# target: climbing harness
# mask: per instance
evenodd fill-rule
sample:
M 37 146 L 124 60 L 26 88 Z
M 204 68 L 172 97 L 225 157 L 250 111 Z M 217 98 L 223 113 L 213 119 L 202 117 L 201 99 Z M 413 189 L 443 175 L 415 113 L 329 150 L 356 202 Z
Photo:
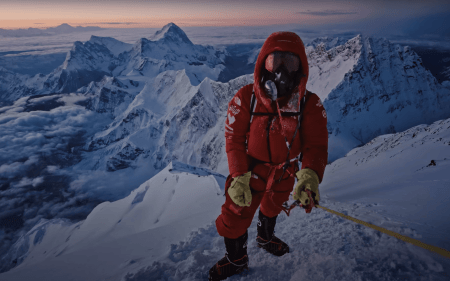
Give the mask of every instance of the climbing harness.
M 251 118 L 250 123 L 251 125 L 254 116 L 269 116 L 266 130 L 267 132 L 266 136 L 267 140 L 268 151 L 269 157 L 269 162 L 272 162 L 271 156 L 270 141 L 270 128 L 275 117 L 279 117 L 280 121 L 280 125 L 282 122 L 282 116 L 289 117 L 294 116 L 298 116 L 298 120 L 297 125 L 292 138 L 291 142 L 288 141 L 286 134 L 282 125 L 282 133 L 285 140 L 288 152 L 285 163 L 272 165 L 272 167 L 278 169 L 282 168 L 283 172 L 277 182 L 281 182 L 282 179 L 290 164 L 294 159 L 290 159 L 290 152 L 293 144 L 298 132 L 300 131 L 301 124 L 304 107 L 309 96 L 310 96 L 310 92 L 306 91 L 304 95 L 300 101 L 298 106 L 300 111 L 296 112 L 281 112 L 278 102 L 276 103 L 277 107 L 277 113 L 271 113 L 255 112 L 257 102 L 256 97 L 254 92 L 252 93 L 250 111 Z M 299 159 L 302 160 L 302 153 L 300 153 Z M 270 183 L 269 187 L 272 187 Z

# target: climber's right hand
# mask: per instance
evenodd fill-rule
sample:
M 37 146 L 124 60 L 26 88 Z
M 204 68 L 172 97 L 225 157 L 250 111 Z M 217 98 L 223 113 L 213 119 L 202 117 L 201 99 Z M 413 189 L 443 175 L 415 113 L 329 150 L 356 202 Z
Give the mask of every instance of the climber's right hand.
M 310 213 L 313 206 L 319 204 L 320 197 L 319 190 L 319 176 L 311 169 L 305 168 L 295 173 L 298 180 L 296 185 L 294 188 L 293 199 L 299 201 L 306 210 L 307 213 Z M 310 199 L 315 200 L 312 203 Z M 311 198 L 309 194 L 312 194 Z
M 250 181 L 251 176 L 251 172 L 250 171 L 240 176 L 233 178 L 232 182 L 229 188 L 228 189 L 228 193 L 232 201 L 237 205 L 241 207 L 247 207 L 251 205 L 252 197 L 249 183 Z

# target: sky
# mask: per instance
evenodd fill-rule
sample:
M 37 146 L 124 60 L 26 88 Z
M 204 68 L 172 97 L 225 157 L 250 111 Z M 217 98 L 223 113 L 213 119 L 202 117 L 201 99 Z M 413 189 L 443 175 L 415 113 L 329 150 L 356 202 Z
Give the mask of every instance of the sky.
M 0 5 L 0 28 L 9 29 L 26 28 L 30 27 L 41 28 L 56 26 L 63 23 L 82 26 L 93 25 L 103 27 L 145 27 L 161 27 L 169 22 L 173 22 L 180 26 L 246 26 L 284 24 L 301 24 L 313 26 L 335 24 L 373 25 L 375 27 L 388 23 L 440 14 L 444 12 L 450 13 L 450 2 L 445 0 L 412 1 L 400 0 L 356 1 L 358 0 L 316 1 L 308 0 L 304 1 L 286 0 L 275 1 L 271 0 L 230 0 L 226 1 L 212 0 L 167 0 L 163 1 L 135 0 L 124 1 L 120 0 L 52 0 L 37 1 L 33 0 L 1 0 Z

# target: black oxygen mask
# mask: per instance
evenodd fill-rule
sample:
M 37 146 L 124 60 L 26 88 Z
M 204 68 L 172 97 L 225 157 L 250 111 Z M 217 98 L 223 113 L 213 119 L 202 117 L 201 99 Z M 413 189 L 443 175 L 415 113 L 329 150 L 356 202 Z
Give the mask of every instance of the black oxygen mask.
M 296 85 L 295 84 L 296 76 L 297 72 L 291 72 L 290 74 L 286 67 L 282 64 L 273 72 L 268 71 L 264 69 L 263 83 L 267 94 L 273 100 L 283 97 L 291 95 Z

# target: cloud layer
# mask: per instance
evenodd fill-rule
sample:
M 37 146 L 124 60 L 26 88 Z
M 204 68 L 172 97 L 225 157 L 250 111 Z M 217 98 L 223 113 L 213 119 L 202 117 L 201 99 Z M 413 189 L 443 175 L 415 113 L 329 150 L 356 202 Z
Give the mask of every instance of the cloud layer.
M 94 113 L 72 103 L 65 103 L 62 95 L 54 95 L 46 97 L 21 98 L 12 106 L 0 108 L 0 173 L 0 252 L 4 252 L 20 233 L 14 231 L 24 227 L 31 227 L 41 218 L 64 217 L 75 219 L 83 218 L 98 202 L 95 198 L 90 198 L 82 192 L 76 193 L 68 188 L 71 180 L 64 168 L 69 166 L 79 161 L 84 138 L 91 133 L 94 128 L 90 128 L 92 119 L 97 117 Z M 32 111 L 36 106 L 41 109 Z
M 304 12 L 298 12 L 298 14 L 302 14 L 318 16 L 331 16 L 342 15 L 346 15 L 357 14 L 357 12 L 345 11 L 334 10 L 330 10 L 314 11 L 308 10 Z

